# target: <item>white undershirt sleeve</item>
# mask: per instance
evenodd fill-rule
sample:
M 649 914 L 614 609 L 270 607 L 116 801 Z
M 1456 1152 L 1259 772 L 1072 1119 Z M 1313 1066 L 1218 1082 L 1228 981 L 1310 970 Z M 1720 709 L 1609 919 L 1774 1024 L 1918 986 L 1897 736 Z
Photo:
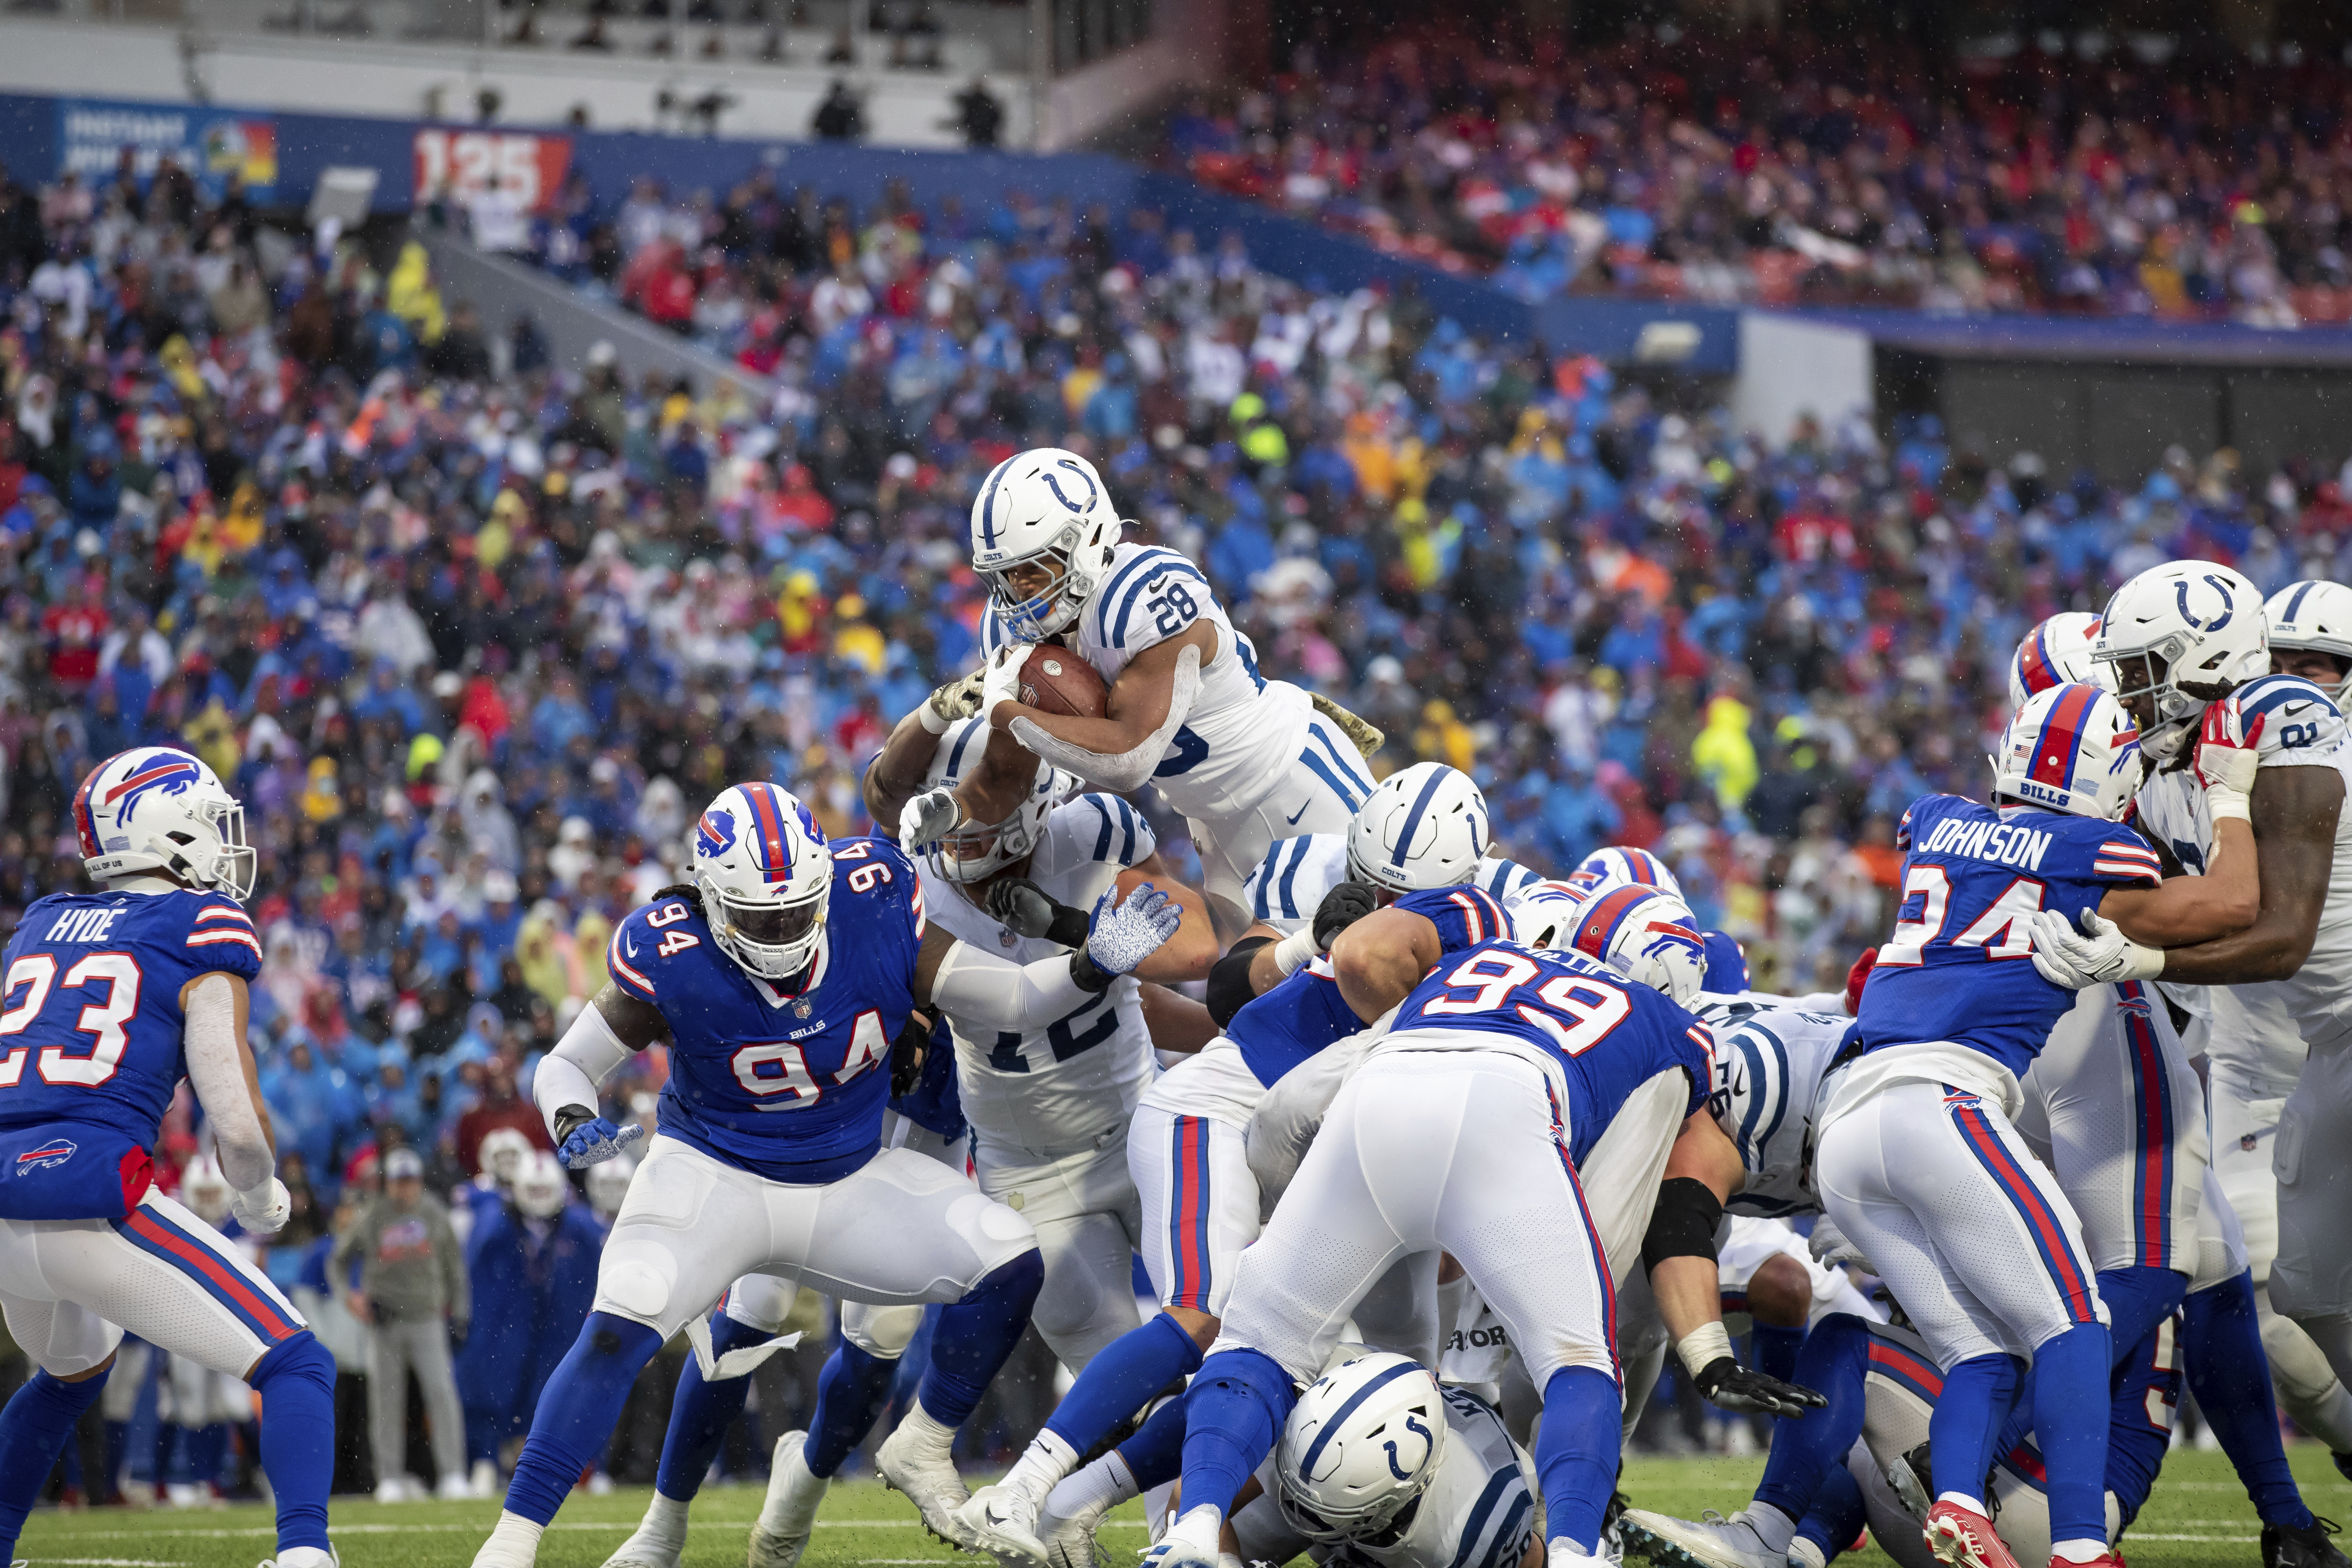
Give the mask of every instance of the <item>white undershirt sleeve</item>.
M 600 1085 L 634 1054 L 616 1034 L 593 1002 L 583 1007 L 556 1047 L 540 1063 L 533 1077 L 533 1098 L 554 1137 L 554 1112 L 567 1105 L 583 1105 L 593 1110 L 598 1108 Z
M 1017 1031 L 1042 1027 L 1071 1014 L 1102 993 L 1087 991 L 1071 977 L 1071 957 L 1061 954 L 1025 965 L 1016 964 L 959 941 L 945 954 L 931 986 L 930 1002 L 958 1021 L 979 1026 Z
M 201 976 L 186 1001 L 184 1041 L 187 1075 L 196 1099 L 214 1134 L 221 1173 L 234 1192 L 243 1194 L 266 1185 L 274 1175 L 274 1160 L 261 1115 L 247 1079 L 236 1026 L 234 990 L 229 976 L 217 973 Z

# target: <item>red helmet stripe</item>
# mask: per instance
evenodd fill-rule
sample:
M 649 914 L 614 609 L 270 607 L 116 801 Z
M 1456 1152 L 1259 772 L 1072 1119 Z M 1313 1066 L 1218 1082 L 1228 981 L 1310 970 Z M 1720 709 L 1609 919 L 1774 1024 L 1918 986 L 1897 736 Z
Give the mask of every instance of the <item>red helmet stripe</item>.
M 1573 946 L 1591 957 L 1605 960 L 1607 949 L 1628 913 L 1638 905 L 1658 896 L 1653 889 L 1638 884 L 1627 884 L 1611 890 L 1590 905 L 1578 923 Z
M 775 798 L 773 785 L 764 783 L 754 783 L 743 786 L 744 794 L 751 802 L 766 850 L 763 870 L 767 880 L 776 882 L 787 879 L 791 871 L 791 858 L 785 843 L 782 811 Z
M 2067 687 L 2044 721 L 2037 737 L 2028 775 L 2032 781 L 2059 790 L 2072 790 L 2075 761 L 2080 752 L 2088 718 L 2100 694 L 2099 689 L 2083 683 Z

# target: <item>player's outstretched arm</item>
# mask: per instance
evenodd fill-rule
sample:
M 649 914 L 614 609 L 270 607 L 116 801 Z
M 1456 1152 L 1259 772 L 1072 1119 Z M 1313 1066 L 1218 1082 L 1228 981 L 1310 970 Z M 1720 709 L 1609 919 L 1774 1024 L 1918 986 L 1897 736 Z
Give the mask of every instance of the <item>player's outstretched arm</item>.
M 1016 679 L 1003 679 L 992 666 L 986 709 L 992 729 L 1006 730 L 1030 752 L 1097 785 L 1119 793 L 1138 789 L 1151 777 L 1199 696 L 1202 667 L 1215 657 L 1217 632 L 1213 626 L 1197 624 L 1181 635 L 1139 653 L 1110 686 L 1104 715 L 1096 719 L 1048 713 L 1019 702 L 1012 688 Z
M 1434 922 L 1410 911 L 1391 908 L 1374 911 L 1347 927 L 1333 942 L 1329 953 L 1331 967 L 1344 998 L 1360 1017 L 1370 1024 L 1402 1001 L 1443 957 L 1442 941 Z
M 565 1163 L 575 1170 L 613 1158 L 644 1133 L 641 1126 L 620 1127 L 599 1112 L 601 1084 L 631 1056 L 668 1037 L 668 1026 L 658 1009 L 608 983 L 574 1020 L 554 1049 L 543 1058 L 533 1078 L 533 1097 Z
M 233 1191 L 232 1211 L 241 1226 L 258 1235 L 275 1234 L 290 1216 L 290 1196 L 276 1177 L 274 1137 L 247 1037 L 250 996 L 244 978 L 223 971 L 198 975 L 182 989 L 181 1003 L 185 1025 L 184 1041 L 188 1080 L 216 1141 L 219 1169 Z
M 2154 948 L 2183 947 L 2233 936 L 2247 930 L 2259 918 L 2262 901 L 2261 856 L 2250 825 L 2241 818 L 2215 820 L 2215 853 L 2207 874 L 2201 878 L 2171 879 L 2155 888 L 2113 889 L 2103 897 L 2099 910 L 2130 939 Z
M 1669 1152 L 1655 1208 L 1643 1243 L 1643 1258 L 1662 1319 L 1678 1356 L 1701 1395 L 1725 1409 L 1793 1417 L 1827 1403 L 1820 1394 L 1739 1366 L 1721 1320 L 1718 1269 L 1713 1238 L 1725 1202 L 1743 1184 L 1745 1171 L 1738 1152 L 1704 1107 L 1686 1118 Z
M 978 1026 L 1013 1030 L 1041 1027 L 1066 1016 L 1136 967 L 1177 932 L 1182 910 L 1168 894 L 1145 883 L 1121 899 L 1118 889 L 1108 889 L 1094 910 L 1089 929 L 1074 952 L 1018 965 L 949 936 L 938 924 L 926 927 L 912 987 L 917 1006 L 937 1005 L 957 1019 Z
M 2168 951 L 2163 973 L 2165 979 L 2195 984 L 2239 984 L 2292 977 L 2309 955 L 2326 896 L 2344 791 L 2343 776 L 2333 767 L 2296 766 L 2263 768 L 2252 789 L 2252 857 L 2240 856 L 2242 865 L 2251 862 L 2258 879 L 2257 910 L 2251 923 L 2234 933 Z M 2223 871 L 2232 850 L 2219 830 L 2248 825 L 2216 822 L 2219 847 L 2213 872 Z

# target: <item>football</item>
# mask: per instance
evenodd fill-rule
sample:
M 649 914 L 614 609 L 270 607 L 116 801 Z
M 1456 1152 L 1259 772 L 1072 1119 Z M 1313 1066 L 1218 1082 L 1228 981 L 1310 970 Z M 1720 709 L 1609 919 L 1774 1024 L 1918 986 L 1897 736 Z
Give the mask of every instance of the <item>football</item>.
M 1033 648 L 1022 668 L 1019 699 L 1025 705 L 1054 714 L 1092 718 L 1105 715 L 1108 688 L 1097 670 L 1075 651 L 1057 645 L 1045 644 Z

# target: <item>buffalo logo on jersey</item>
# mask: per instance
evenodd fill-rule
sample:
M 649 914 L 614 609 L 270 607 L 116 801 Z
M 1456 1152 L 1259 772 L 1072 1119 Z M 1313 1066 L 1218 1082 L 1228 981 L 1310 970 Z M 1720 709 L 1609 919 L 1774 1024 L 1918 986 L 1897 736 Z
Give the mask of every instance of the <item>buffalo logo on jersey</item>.
M 184 794 L 201 776 L 196 760 L 185 753 L 165 750 L 140 762 L 129 775 L 108 786 L 94 803 L 90 792 L 102 769 L 94 771 L 84 782 L 75 801 L 77 830 L 85 858 L 128 847 L 128 838 L 110 838 L 102 847 L 99 840 L 94 805 L 113 809 L 117 825 L 129 825 L 141 801 L 156 793 L 170 795 Z
M 16 1173 L 22 1175 L 44 1169 L 62 1166 L 76 1153 L 79 1145 L 68 1140 L 58 1138 L 31 1150 L 22 1152 L 16 1157 L 15 1168 Z
M 732 812 L 713 808 L 703 813 L 698 821 L 696 832 L 696 850 L 706 857 L 716 858 L 725 855 L 733 847 L 736 840 L 736 831 Z

